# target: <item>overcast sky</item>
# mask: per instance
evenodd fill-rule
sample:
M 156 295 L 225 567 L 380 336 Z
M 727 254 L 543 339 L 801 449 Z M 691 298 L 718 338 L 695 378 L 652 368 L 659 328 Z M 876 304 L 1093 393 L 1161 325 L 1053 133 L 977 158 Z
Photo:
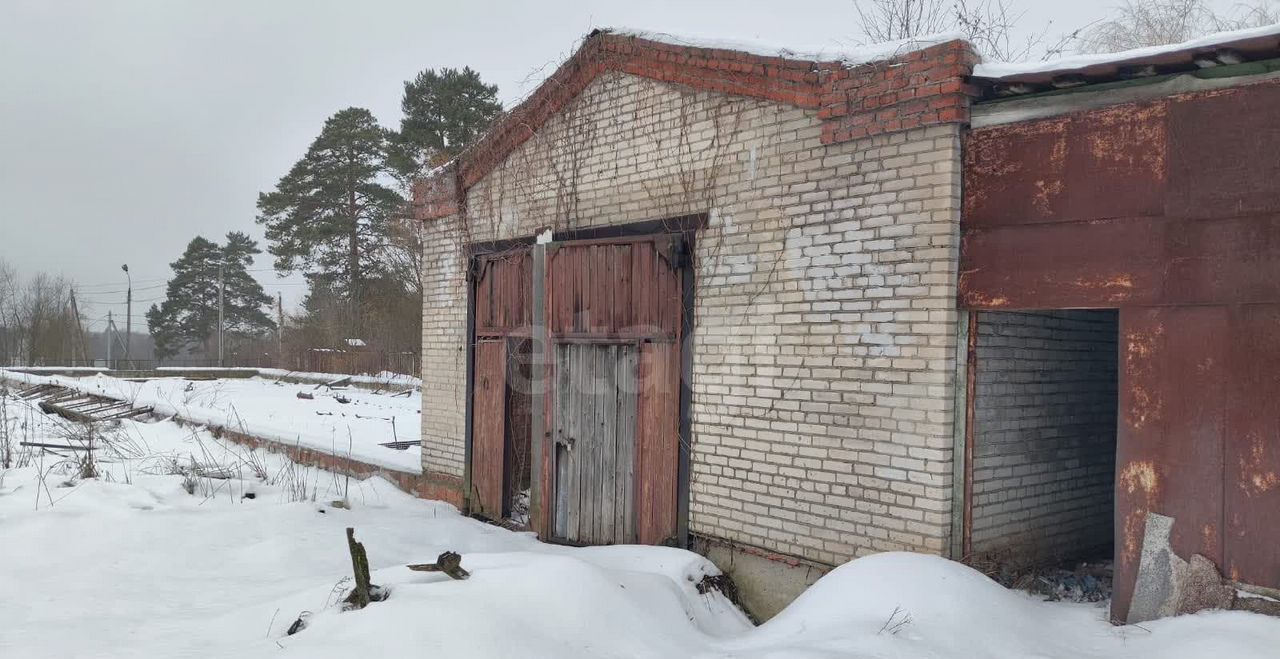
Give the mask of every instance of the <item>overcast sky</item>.
M 256 193 L 270 189 L 305 150 L 329 114 L 349 106 L 367 106 L 388 127 L 398 126 L 401 83 L 424 68 L 472 66 L 498 88 L 505 104 L 522 97 L 594 26 L 626 26 L 688 35 L 753 40 L 788 46 L 833 46 L 860 42 L 853 0 L 595 2 L 375 1 L 114 1 L 0 0 L 0 213 L 0 256 L 26 276 L 40 270 L 63 274 L 77 282 L 95 330 L 111 302 L 122 302 L 125 277 L 119 265 L 130 264 L 135 288 L 135 327 L 147 307 L 162 295 L 169 264 L 196 234 L 215 240 L 234 229 L 262 237 L 254 222 Z M 1120 0 L 1022 1 L 1025 27 L 1039 29 L 1052 20 L 1051 33 L 1063 32 L 1099 16 Z M 300 279 L 276 280 L 265 253 L 255 266 L 269 293 L 283 292 L 287 306 L 301 297 Z M 123 328 L 123 306 L 113 307 Z

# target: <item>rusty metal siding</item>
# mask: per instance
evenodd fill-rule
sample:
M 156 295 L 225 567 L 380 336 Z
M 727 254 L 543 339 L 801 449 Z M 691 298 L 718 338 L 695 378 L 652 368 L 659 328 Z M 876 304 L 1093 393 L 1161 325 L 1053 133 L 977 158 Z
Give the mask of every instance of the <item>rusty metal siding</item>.
M 1120 418 L 1118 430 L 1116 542 L 1117 564 L 1113 617 L 1123 619 L 1129 607 L 1147 511 L 1174 517 L 1172 548 L 1185 559 L 1198 552 L 1214 560 L 1225 574 L 1259 586 L 1280 587 L 1280 493 L 1280 246 L 1280 123 L 1280 82 L 1270 81 L 971 131 L 966 139 L 959 302 L 966 309 L 1120 308 L 1121 323 Z
M 504 487 L 506 398 L 507 352 L 505 340 L 477 341 L 475 348 L 475 378 L 471 467 L 472 510 L 492 519 L 502 519 L 504 511 Z
M 965 143 L 963 176 L 965 192 L 962 219 L 968 229 L 1113 218 L 1155 216 L 1163 213 L 1166 148 L 1165 106 L 1158 104 L 1127 105 L 1081 114 L 971 131 Z M 1091 187 L 1088 194 L 1080 194 L 1068 186 L 1086 179 Z
M 1114 219 L 965 231 L 962 241 L 962 268 L 959 281 L 961 306 L 972 309 L 1003 310 L 1061 308 L 1092 308 L 1272 302 L 1280 297 L 1280 214 L 1212 220 L 1179 220 L 1159 218 Z
M 1280 540 L 1277 535 L 1280 524 L 1280 305 L 1249 305 L 1232 309 L 1228 362 L 1232 375 L 1226 396 L 1227 405 L 1224 462 L 1226 472 L 1223 492 L 1225 516 L 1223 571 L 1233 579 L 1246 583 L 1280 587 Z
M 1165 214 L 1170 217 L 1201 219 L 1280 213 L 1280 195 L 1276 191 L 1280 177 L 1280 84 L 1267 83 L 1223 90 L 1173 101 L 1169 112 L 1170 150 L 1169 184 Z
M 1227 331 L 1227 315 L 1225 307 L 1175 307 L 1156 309 L 1125 309 L 1120 312 L 1121 337 L 1120 408 L 1117 442 L 1116 507 L 1117 578 L 1113 598 L 1113 618 L 1126 619 L 1142 546 L 1146 512 L 1155 512 L 1175 518 L 1171 539 L 1172 548 L 1185 559 L 1198 552 L 1220 563 L 1222 555 L 1222 469 L 1225 388 L 1227 384 L 1226 344 L 1219 340 Z
M 1280 82 L 1273 81 L 970 131 L 965 140 L 960 293 L 961 305 L 973 309 L 1018 309 L 1280 302 L 1280 157 L 1280 123 L 1275 120 L 1275 107 L 1280 106 Z

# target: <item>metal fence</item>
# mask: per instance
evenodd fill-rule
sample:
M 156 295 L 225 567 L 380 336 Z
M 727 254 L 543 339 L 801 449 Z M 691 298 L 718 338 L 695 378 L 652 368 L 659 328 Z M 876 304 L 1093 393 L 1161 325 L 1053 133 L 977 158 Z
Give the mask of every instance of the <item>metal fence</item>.
M 299 356 L 295 363 L 295 370 L 311 372 L 349 374 L 375 374 L 386 372 L 415 376 L 419 376 L 420 354 L 412 352 L 388 352 L 373 350 L 349 351 L 330 349 L 311 349 Z

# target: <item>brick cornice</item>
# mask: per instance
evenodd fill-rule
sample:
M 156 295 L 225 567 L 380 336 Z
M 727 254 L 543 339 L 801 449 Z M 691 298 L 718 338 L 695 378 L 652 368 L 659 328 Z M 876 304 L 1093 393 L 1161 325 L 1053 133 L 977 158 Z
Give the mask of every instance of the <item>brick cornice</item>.
M 504 115 L 480 140 L 449 165 L 439 169 L 414 186 L 415 210 L 418 219 L 433 219 L 457 213 L 462 208 L 466 190 L 485 177 L 604 72 L 615 71 L 701 90 L 766 100 L 797 107 L 819 110 L 823 143 L 837 143 L 888 132 L 938 124 L 968 122 L 968 102 L 974 91 L 966 81 L 978 59 L 968 42 L 953 40 L 877 62 L 851 66 L 839 61 L 815 61 L 760 55 L 732 50 L 665 43 L 630 35 L 596 31 L 587 37 L 580 48 L 523 102 Z

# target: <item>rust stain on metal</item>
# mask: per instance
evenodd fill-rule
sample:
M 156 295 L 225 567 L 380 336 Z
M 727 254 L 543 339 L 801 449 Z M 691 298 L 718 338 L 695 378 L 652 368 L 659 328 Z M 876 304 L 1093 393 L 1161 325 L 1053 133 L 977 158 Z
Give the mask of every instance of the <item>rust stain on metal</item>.
M 1162 103 L 1149 103 L 1099 110 L 1088 122 L 1094 132 L 1086 134 L 1087 145 L 1091 156 L 1098 165 L 1106 169 L 1119 168 L 1123 169 L 1142 168 L 1158 179 L 1163 179 L 1165 174 L 1166 153 L 1165 149 L 1167 105 Z
M 1035 181 L 1036 192 L 1033 198 L 1036 209 L 1044 216 L 1052 216 L 1054 209 L 1054 203 L 1063 190 L 1066 173 L 1067 141 L 1064 135 L 1059 134 L 1057 139 L 1053 142 L 1045 168 L 1046 177 Z
M 972 309 L 996 309 L 1008 306 L 1009 302 L 1007 297 L 1000 295 L 989 295 L 984 292 L 964 292 L 966 288 L 964 283 L 969 273 L 961 273 L 960 278 L 960 289 L 962 293 L 964 307 Z
M 1238 483 L 1239 487 L 1250 497 L 1262 495 L 1280 486 L 1280 474 L 1266 466 L 1278 463 L 1276 459 L 1267 459 L 1267 447 L 1262 437 L 1252 433 L 1249 438 L 1249 449 L 1240 456 L 1240 472 L 1242 477 Z
M 1121 274 L 1113 276 L 1077 277 L 1071 283 L 1080 288 L 1096 291 L 1105 299 L 1110 302 L 1121 302 L 1131 297 L 1135 284 L 1131 274 Z
M 1122 471 L 1120 477 L 1120 483 L 1130 495 L 1142 491 L 1149 499 L 1153 499 L 1158 494 L 1159 482 L 1155 465 L 1150 461 L 1136 461 L 1127 465 Z
M 1128 383 L 1131 405 L 1126 420 L 1133 429 L 1141 429 L 1149 423 L 1160 419 L 1163 408 L 1163 396 L 1150 388 L 1151 359 L 1164 332 L 1163 325 L 1155 325 L 1151 332 L 1130 331 L 1125 334 L 1125 371 L 1129 376 Z
M 1136 566 L 1139 553 L 1141 549 L 1141 541 L 1145 525 L 1146 509 L 1138 508 L 1130 511 L 1124 515 L 1121 543 L 1122 554 L 1121 559 L 1122 565 L 1131 565 Z
M 1025 122 L 972 131 L 966 137 L 963 172 L 965 193 L 963 218 L 971 224 L 984 224 L 986 218 L 1010 199 L 1021 199 L 1017 209 L 1036 210 L 1038 215 L 1048 208 L 1054 182 L 1063 180 L 1065 172 L 1065 138 L 1068 122 L 1059 118 L 1038 122 Z M 1032 200 L 1021 195 L 1020 187 L 1037 181 L 1043 189 L 1043 197 Z M 1008 150 L 1009 139 L 1031 145 L 1024 154 L 1011 154 Z
M 1221 550 L 1221 533 L 1217 525 L 1213 523 L 1204 524 L 1201 530 L 1201 545 L 1207 550 L 1210 555 L 1218 555 Z

